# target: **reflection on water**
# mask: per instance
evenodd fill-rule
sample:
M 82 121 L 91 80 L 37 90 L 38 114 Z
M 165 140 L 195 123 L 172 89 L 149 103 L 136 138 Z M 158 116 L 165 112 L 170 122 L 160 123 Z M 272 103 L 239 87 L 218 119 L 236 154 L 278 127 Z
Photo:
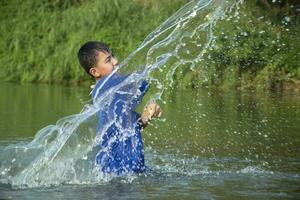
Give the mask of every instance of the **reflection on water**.
M 37 131 L 43 127 L 54 123 L 63 116 L 77 113 L 82 109 L 84 101 L 88 99 L 87 95 L 81 96 L 80 92 L 84 94 L 83 88 L 69 87 L 65 87 L 57 85 L 50 86 L 46 85 L 41 85 L 25 84 L 21 86 L 19 84 L 7 83 L 0 83 L 0 90 L 1 94 L 0 103 L 1 112 L 0 129 L 0 139 L 16 138 L 23 138 L 32 137 Z
M 300 97 L 295 94 L 270 94 L 242 93 L 229 93 L 200 91 L 196 92 L 186 91 L 180 91 L 176 94 L 173 94 L 164 108 L 167 118 L 166 122 L 159 122 L 158 129 L 153 128 L 146 130 L 163 136 L 164 140 L 159 139 L 155 144 L 156 148 L 163 148 L 167 147 L 176 149 L 180 148 L 180 152 L 192 155 L 199 155 L 211 157 L 216 155 L 221 156 L 233 156 L 245 159 L 272 159 L 273 156 L 280 156 L 284 158 L 288 156 L 294 157 L 299 154 L 300 112 Z M 170 142 L 170 138 L 175 139 L 176 143 Z
M 143 136 L 146 148 L 146 162 L 152 170 L 151 174 L 116 179 L 101 185 L 63 185 L 44 189 L 40 188 L 21 190 L 13 190 L 7 185 L 0 185 L 0 198 L 35 199 L 71 198 L 75 199 L 90 198 L 139 198 L 168 198 L 181 199 L 186 197 L 206 199 L 212 199 L 221 197 L 225 199 L 238 199 L 242 198 L 257 199 L 295 199 L 299 198 L 300 170 L 300 95 L 279 93 L 271 94 L 260 94 L 248 92 L 240 93 L 236 92 L 228 93 L 213 91 L 178 91 L 164 95 L 167 103 L 163 105 L 164 120 L 156 121 L 144 131 Z M 1 84 L 0 91 L 2 95 L 0 103 L 1 108 L 0 119 L 0 147 L 1 151 L 8 144 L 23 141 L 31 141 L 36 131 L 64 116 L 80 111 L 84 102 L 88 99 L 89 89 L 58 86 Z

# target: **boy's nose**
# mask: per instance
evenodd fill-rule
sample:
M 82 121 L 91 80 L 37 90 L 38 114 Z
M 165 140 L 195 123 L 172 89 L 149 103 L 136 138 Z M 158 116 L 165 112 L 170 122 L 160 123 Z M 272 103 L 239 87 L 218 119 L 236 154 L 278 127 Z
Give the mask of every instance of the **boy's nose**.
M 118 63 L 118 60 L 115 58 L 113 58 L 113 64 L 115 67 Z

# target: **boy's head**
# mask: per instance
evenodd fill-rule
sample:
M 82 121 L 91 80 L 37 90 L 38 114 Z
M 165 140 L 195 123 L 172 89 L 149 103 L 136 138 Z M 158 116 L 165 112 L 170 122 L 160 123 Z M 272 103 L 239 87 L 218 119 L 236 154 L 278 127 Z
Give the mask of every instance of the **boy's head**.
M 94 77 L 95 79 L 99 79 L 103 76 L 109 75 L 114 69 L 117 64 L 118 64 L 118 60 L 114 57 L 111 51 L 108 46 L 104 43 L 96 41 L 90 41 L 81 46 L 81 47 L 78 52 L 78 58 L 81 65 L 87 73 Z

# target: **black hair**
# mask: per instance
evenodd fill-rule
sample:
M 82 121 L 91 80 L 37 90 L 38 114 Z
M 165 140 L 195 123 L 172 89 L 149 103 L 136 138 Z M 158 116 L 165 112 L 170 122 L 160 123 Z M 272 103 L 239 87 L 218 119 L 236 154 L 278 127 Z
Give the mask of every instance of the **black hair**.
M 89 71 L 89 70 L 97 64 L 97 60 L 96 58 L 98 54 L 99 51 L 106 53 L 111 53 L 111 51 L 107 44 L 97 41 L 88 41 L 88 42 L 81 46 L 78 52 L 78 59 L 81 65 L 87 73 L 91 75 Z

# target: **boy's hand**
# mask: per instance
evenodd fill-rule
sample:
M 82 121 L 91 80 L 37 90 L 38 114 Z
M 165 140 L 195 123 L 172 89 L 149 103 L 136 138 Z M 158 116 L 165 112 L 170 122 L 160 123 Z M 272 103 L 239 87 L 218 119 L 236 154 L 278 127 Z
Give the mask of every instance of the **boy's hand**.
M 159 105 L 154 101 L 150 101 L 145 107 L 141 115 L 141 119 L 143 124 L 146 125 L 147 125 L 150 120 L 154 117 L 160 117 L 162 113 L 162 111 Z

